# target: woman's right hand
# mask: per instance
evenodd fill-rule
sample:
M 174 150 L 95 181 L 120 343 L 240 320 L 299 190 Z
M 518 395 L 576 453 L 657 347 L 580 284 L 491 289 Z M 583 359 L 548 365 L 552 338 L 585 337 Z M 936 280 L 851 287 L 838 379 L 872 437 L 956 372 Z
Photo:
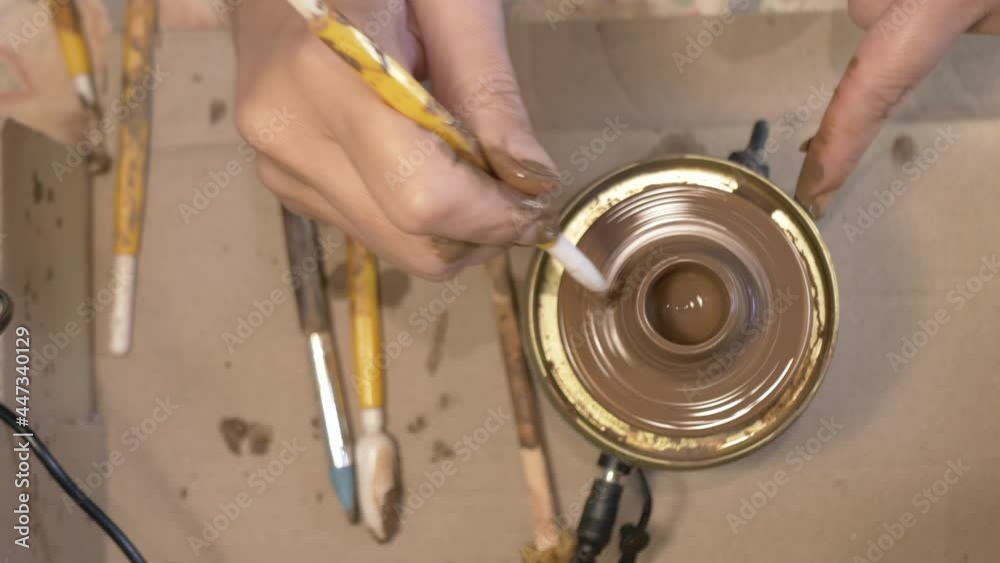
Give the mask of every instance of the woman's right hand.
M 501 0 L 470 0 L 456 3 L 433 0 L 338 0 L 336 6 L 359 28 L 366 31 L 389 54 L 420 79 L 432 78 L 436 98 L 465 124 L 481 142 L 500 181 L 461 161 L 440 139 L 384 104 L 353 68 L 312 35 L 304 20 L 282 0 L 244 0 L 236 14 L 238 70 L 237 122 L 242 135 L 258 150 L 258 175 L 289 209 L 338 227 L 389 262 L 424 278 L 441 279 L 454 275 L 460 268 L 487 260 L 514 242 L 535 242 L 539 211 L 533 208 L 534 198 L 555 186 L 559 179 L 553 162 L 533 136 L 507 52 Z M 259 134 L 277 110 L 293 115 L 292 123 L 279 134 L 266 136 Z

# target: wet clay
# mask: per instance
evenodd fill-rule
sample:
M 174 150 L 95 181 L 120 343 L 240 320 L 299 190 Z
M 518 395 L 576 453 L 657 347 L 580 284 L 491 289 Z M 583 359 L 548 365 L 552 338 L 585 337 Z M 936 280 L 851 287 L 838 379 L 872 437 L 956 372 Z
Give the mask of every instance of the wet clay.
M 685 262 L 663 272 L 653 283 L 646 301 L 646 313 L 651 326 L 661 336 L 669 341 L 683 345 L 694 345 L 706 342 L 719 332 L 726 320 L 730 304 L 727 290 L 721 279 L 710 269 L 696 262 Z
M 705 436 L 744 427 L 778 400 L 803 362 L 809 334 L 810 286 L 798 252 L 763 202 L 741 194 L 701 186 L 654 186 L 608 209 L 593 223 L 577 244 L 610 278 L 615 287 L 610 298 L 593 295 L 565 276 L 558 289 L 558 315 L 563 347 L 578 379 L 599 404 L 635 428 L 678 437 Z

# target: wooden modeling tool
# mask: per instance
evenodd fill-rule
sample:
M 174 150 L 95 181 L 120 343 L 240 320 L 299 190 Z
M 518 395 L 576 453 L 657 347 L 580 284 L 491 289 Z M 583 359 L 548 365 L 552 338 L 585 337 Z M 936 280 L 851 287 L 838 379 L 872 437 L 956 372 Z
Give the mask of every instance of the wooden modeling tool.
M 358 497 L 362 520 L 378 541 L 386 541 L 394 535 L 398 526 L 396 506 L 401 492 L 398 465 L 398 449 L 395 440 L 386 432 L 384 404 L 384 376 L 381 355 L 381 339 L 380 302 L 378 268 L 375 256 L 355 240 L 347 239 L 348 286 L 350 298 L 356 386 L 361 409 L 361 432 L 356 444 Z
M 525 360 L 518 320 L 515 286 L 511 274 L 507 253 L 489 261 L 488 268 L 491 281 L 491 294 L 516 424 L 523 471 L 532 501 L 534 541 L 532 545 L 522 547 L 521 553 L 524 563 L 569 563 L 574 553 L 574 543 L 572 534 L 558 526 L 554 491 L 542 434 L 542 424 L 535 391 Z
M 282 214 L 290 269 L 296 276 L 295 292 L 300 326 L 307 339 L 311 364 L 317 386 L 329 455 L 331 460 L 330 477 L 333 487 L 351 522 L 357 521 L 356 494 L 349 419 L 339 363 L 334 344 L 333 330 L 323 274 L 323 258 L 317 242 L 317 229 L 315 223 L 282 207 Z
M 491 174 L 492 170 L 478 141 L 401 65 L 383 52 L 379 46 L 361 31 L 351 25 L 345 16 L 336 10 L 332 10 L 321 0 L 288 0 L 289 4 L 306 19 L 311 29 L 321 40 L 359 72 L 364 81 L 392 108 L 445 140 L 458 155 L 468 162 Z M 551 229 L 552 238 L 538 245 L 564 267 L 572 278 L 593 292 L 605 293 L 609 290 L 608 282 L 591 261 L 558 230 Z
M 120 124 L 115 202 L 114 227 L 113 297 L 110 326 L 110 352 L 117 357 L 129 353 L 132 341 L 138 256 L 143 222 L 145 191 L 147 186 L 151 138 L 152 92 L 142 83 L 153 63 L 154 40 L 156 24 L 156 0 L 129 0 L 127 5 L 123 46 L 123 81 L 121 98 L 134 103 Z

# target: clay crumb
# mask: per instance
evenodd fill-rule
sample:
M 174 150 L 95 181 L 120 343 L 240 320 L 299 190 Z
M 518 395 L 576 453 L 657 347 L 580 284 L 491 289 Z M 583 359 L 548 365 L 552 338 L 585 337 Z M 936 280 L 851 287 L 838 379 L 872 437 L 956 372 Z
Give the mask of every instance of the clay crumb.
M 323 493 L 321 492 L 316 492 L 315 497 L 317 503 L 322 503 L 323 497 Z
M 455 451 L 443 441 L 437 438 L 432 445 L 432 452 L 431 463 L 436 463 L 441 460 L 452 459 L 455 457 Z
M 407 425 L 407 431 L 412 434 L 417 434 L 423 431 L 426 427 L 426 419 L 422 416 L 417 416 L 414 420 Z
M 186 488 L 181 488 L 179 492 L 179 497 L 182 501 L 183 500 L 187 499 L 188 495 L 188 489 Z
M 273 434 L 272 428 L 267 425 L 255 423 L 251 423 L 248 432 L 249 451 L 255 455 L 262 456 L 268 453 L 272 442 Z
M 447 393 L 442 393 L 438 399 L 438 408 L 441 410 L 445 410 L 451 406 L 453 399 L 451 395 Z
M 42 202 L 44 195 L 44 187 L 41 182 L 37 174 L 38 173 L 32 173 L 32 193 L 34 202 L 37 204 Z
M 241 418 L 237 417 L 230 417 L 221 420 L 219 428 L 228 449 L 235 455 L 241 455 L 241 445 L 248 431 L 249 426 L 247 422 Z
M 221 420 L 219 428 L 228 449 L 235 455 L 242 455 L 244 442 L 248 443 L 250 453 L 260 456 L 264 455 L 269 451 L 273 436 L 272 428 L 268 425 L 254 422 L 249 422 L 239 417 L 229 417 Z
M 214 125 L 220 121 L 227 114 L 227 104 L 221 99 L 216 98 L 210 103 L 209 112 L 209 116 L 210 124 Z
M 224 368 L 226 369 L 230 369 L 232 366 L 232 362 L 227 360 L 227 361 L 224 362 Z
M 426 360 L 425 366 L 430 376 L 436 374 L 444 358 L 445 346 L 449 320 L 448 312 L 444 311 L 438 318 L 435 323 L 434 331 L 432 337 L 431 349 Z
M 902 134 L 896 137 L 893 143 L 891 152 L 893 161 L 897 164 L 901 165 L 913 160 L 916 155 L 917 150 L 915 141 L 910 135 Z
M 199 73 L 193 73 L 191 77 L 192 82 L 197 83 L 201 83 L 203 78 L 201 74 Z

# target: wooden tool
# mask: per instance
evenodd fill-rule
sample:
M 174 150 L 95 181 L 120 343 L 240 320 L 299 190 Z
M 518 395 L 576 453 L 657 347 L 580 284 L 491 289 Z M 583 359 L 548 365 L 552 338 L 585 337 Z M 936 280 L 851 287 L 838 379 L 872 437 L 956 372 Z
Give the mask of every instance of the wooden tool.
M 362 519 L 377 540 L 386 541 L 394 534 L 398 526 L 396 506 L 400 498 L 401 488 L 398 469 L 398 450 L 396 441 L 386 432 L 384 406 L 384 373 L 381 355 L 381 333 L 379 280 L 376 258 L 357 241 L 347 239 L 348 282 L 352 317 L 352 328 L 356 385 L 361 410 L 361 432 L 356 444 L 358 487 L 358 496 Z
M 532 499 L 534 545 L 522 547 L 522 557 L 525 563 L 568 563 L 573 555 L 574 543 L 572 534 L 558 525 L 551 475 L 541 432 L 542 425 L 535 391 L 525 360 L 518 320 L 515 286 L 511 276 L 508 256 L 506 253 L 488 262 L 488 269 L 491 281 L 491 294 L 511 398 L 512 408 L 516 423 L 523 471 Z
M 332 325 L 323 272 L 323 257 L 320 253 L 315 223 L 282 207 L 282 213 L 290 270 L 296 275 L 294 287 L 301 329 L 307 338 L 313 373 L 317 386 L 331 466 L 329 475 L 335 491 L 351 522 L 356 520 L 357 509 L 350 427 L 339 362 L 335 349 Z
M 153 63 L 154 40 L 156 23 L 156 0 L 129 0 L 127 5 L 123 46 L 123 81 L 121 98 L 130 102 L 130 110 L 120 123 L 114 225 L 113 297 L 110 326 L 110 353 L 121 357 L 130 351 L 132 339 L 137 269 L 144 210 L 144 202 L 149 167 L 152 113 L 152 92 L 142 83 Z

